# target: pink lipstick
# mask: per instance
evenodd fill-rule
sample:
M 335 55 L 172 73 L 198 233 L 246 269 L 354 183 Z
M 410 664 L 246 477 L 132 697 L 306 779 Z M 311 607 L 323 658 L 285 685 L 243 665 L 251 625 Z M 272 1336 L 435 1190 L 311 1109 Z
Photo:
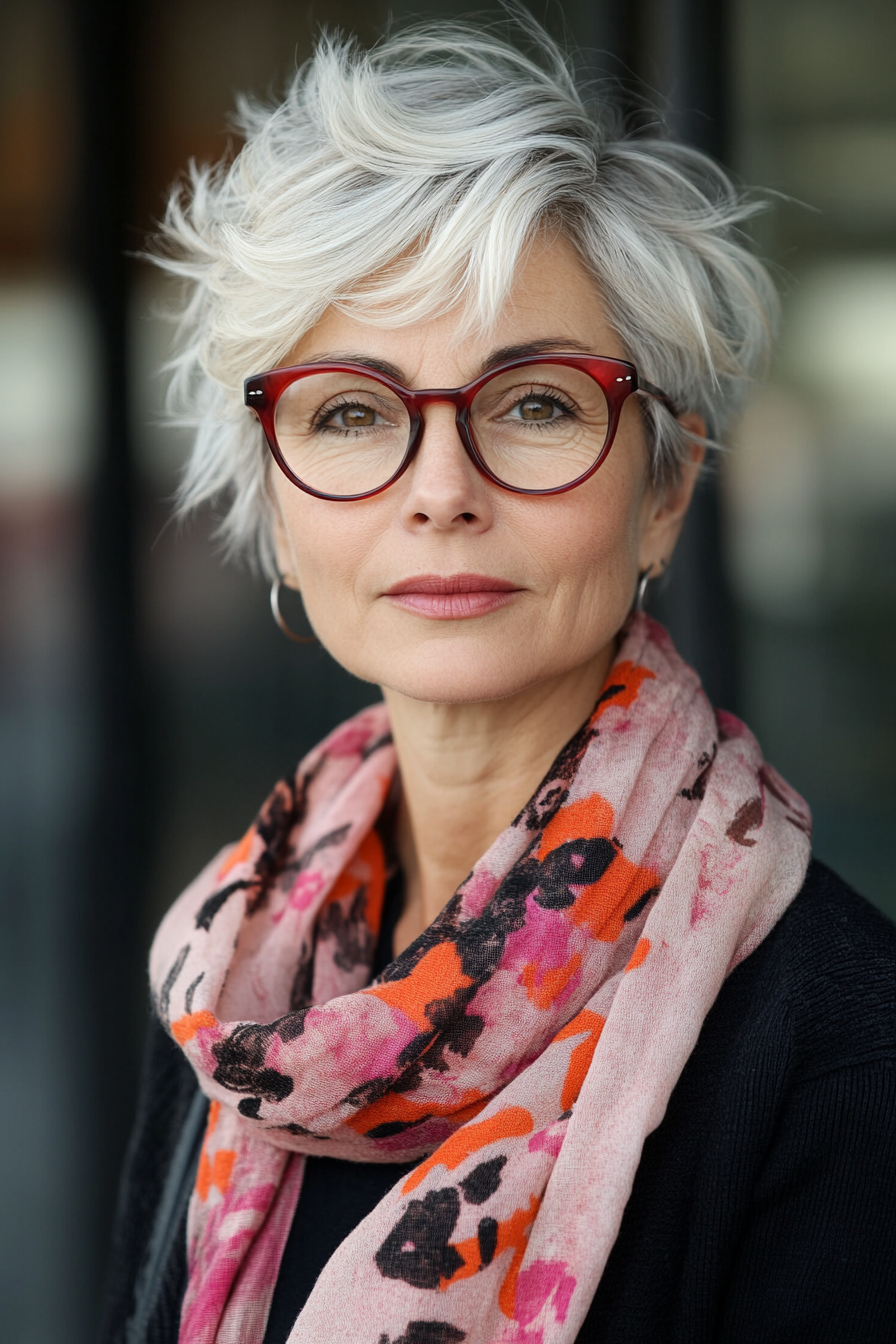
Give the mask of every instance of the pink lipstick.
M 414 576 L 393 585 L 384 595 L 397 605 L 410 612 L 433 619 L 463 619 L 487 614 L 509 604 L 521 589 L 511 582 L 485 575 L 462 573 L 446 576 L 429 574 Z

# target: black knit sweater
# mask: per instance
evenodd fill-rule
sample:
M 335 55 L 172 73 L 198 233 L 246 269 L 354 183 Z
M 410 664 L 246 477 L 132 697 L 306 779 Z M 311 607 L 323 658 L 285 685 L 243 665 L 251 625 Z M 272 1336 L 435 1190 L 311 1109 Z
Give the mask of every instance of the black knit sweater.
M 802 892 L 759 948 L 729 977 L 709 1015 L 660 1126 L 648 1139 L 617 1240 L 579 1338 L 579 1344 L 896 1344 L 896 928 L 820 863 L 812 863 Z M 150 1029 L 137 1121 L 124 1174 L 102 1344 L 174 1344 L 185 1279 L 184 1216 L 189 1170 L 162 1237 L 157 1213 L 167 1173 L 198 1089 L 182 1054 L 154 1021 Z M 370 1210 L 399 1173 L 316 1158 L 309 1169 L 277 1287 L 265 1344 L 280 1344 L 334 1244 Z M 159 1272 L 147 1276 L 148 1257 Z

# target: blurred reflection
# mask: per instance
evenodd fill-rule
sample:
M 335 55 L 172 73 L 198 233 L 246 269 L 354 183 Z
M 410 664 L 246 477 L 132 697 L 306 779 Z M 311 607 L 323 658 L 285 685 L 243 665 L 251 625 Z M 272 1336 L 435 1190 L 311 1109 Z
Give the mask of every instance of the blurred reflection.
M 45 281 L 0 284 L 0 490 L 6 499 L 24 494 L 66 493 L 83 483 L 90 468 L 95 419 L 96 361 L 91 313 L 83 297 L 76 289 Z
M 896 507 L 896 250 L 891 257 L 836 258 L 818 265 L 803 277 L 791 308 L 783 355 L 783 373 L 802 390 L 818 419 L 817 435 L 828 511 L 861 512 Z
M 768 615 L 803 620 L 819 601 L 822 580 L 823 546 L 821 504 L 819 496 L 819 462 L 811 410 L 804 399 L 787 388 L 772 385 L 753 394 L 739 425 L 732 458 L 725 464 L 733 505 L 729 543 L 738 593 L 747 604 Z
M 36 1344 L 71 1337 L 70 1320 L 87 1315 L 89 1303 L 84 1244 L 77 1234 L 89 1172 L 85 1163 L 77 1014 L 71 1010 L 79 982 L 72 955 L 79 931 L 79 862 L 92 762 L 86 667 L 82 491 L 90 464 L 96 395 L 96 372 L 91 318 L 82 297 L 70 287 L 37 280 L 0 285 L 0 794 L 0 867 L 3 877 L 0 913 L 0 1077 L 8 1090 L 0 1107 L 0 1178 L 4 1213 L 0 1225 L 0 1287 L 4 1338 Z
M 816 852 L 892 915 L 896 915 L 896 894 L 889 857 L 896 792 L 896 707 L 891 690 L 896 680 L 896 237 L 896 88 L 892 76 L 892 53 L 896 46 L 896 9 L 884 0 L 858 0 L 847 7 L 832 0 L 799 0 L 783 8 L 769 0 L 742 0 L 736 5 L 739 103 L 736 124 L 739 168 L 749 180 L 774 187 L 799 201 L 781 200 L 757 231 L 763 248 L 787 268 L 781 352 L 770 385 L 756 390 L 747 407 L 724 471 L 731 522 L 729 552 L 740 602 L 744 709 L 769 755 L 806 795 L 816 816 Z
M 884 555 L 876 561 L 863 553 L 869 523 L 883 526 L 896 507 L 896 255 L 890 258 L 836 260 L 820 265 L 802 278 L 789 308 L 777 379 L 755 392 L 744 412 L 728 471 L 733 503 L 732 547 L 739 590 L 750 605 L 763 612 L 801 621 L 830 609 L 860 585 L 869 593 L 893 586 Z

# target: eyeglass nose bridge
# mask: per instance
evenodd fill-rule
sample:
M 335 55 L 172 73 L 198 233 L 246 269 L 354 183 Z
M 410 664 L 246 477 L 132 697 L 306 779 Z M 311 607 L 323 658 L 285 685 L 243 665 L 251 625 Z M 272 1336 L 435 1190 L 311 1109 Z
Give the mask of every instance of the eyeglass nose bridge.
M 467 388 L 457 388 L 455 389 L 434 389 L 414 390 L 412 394 L 415 401 L 421 406 L 441 402 L 445 402 L 454 405 L 456 410 L 462 409 L 467 403 Z
M 465 453 L 482 476 L 491 483 L 501 484 L 488 467 L 478 451 L 469 426 L 469 417 L 473 398 L 481 380 L 473 384 L 459 388 L 425 389 L 411 391 L 406 403 L 412 422 L 411 435 L 404 459 L 397 475 L 403 475 L 419 453 L 426 430 L 426 422 L 422 412 L 428 406 L 441 403 L 453 405 L 455 412 L 455 426 Z

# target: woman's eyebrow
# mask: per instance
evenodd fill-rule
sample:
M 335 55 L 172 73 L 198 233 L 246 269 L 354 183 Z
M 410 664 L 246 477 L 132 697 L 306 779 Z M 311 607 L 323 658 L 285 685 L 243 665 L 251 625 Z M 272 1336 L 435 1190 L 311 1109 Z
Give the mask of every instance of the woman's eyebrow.
M 360 365 L 382 374 L 396 382 L 406 385 L 406 377 L 403 371 L 397 366 L 388 361 L 375 358 L 369 355 L 356 352 L 337 351 L 337 352 L 318 352 L 302 364 L 351 364 Z
M 500 364 L 532 355 L 562 352 L 590 354 L 594 353 L 590 346 L 569 337 L 559 337 L 557 338 L 544 338 L 522 343 L 500 347 L 489 354 L 480 367 L 480 372 L 483 373 Z
M 562 352 L 592 354 L 591 347 L 569 337 L 539 339 L 498 348 L 490 352 L 479 366 L 478 375 L 504 363 L 532 355 Z M 359 352 L 343 351 L 317 352 L 304 363 L 313 364 L 322 363 L 360 365 L 388 377 L 404 386 L 410 386 L 407 376 L 401 368 L 388 361 Z

